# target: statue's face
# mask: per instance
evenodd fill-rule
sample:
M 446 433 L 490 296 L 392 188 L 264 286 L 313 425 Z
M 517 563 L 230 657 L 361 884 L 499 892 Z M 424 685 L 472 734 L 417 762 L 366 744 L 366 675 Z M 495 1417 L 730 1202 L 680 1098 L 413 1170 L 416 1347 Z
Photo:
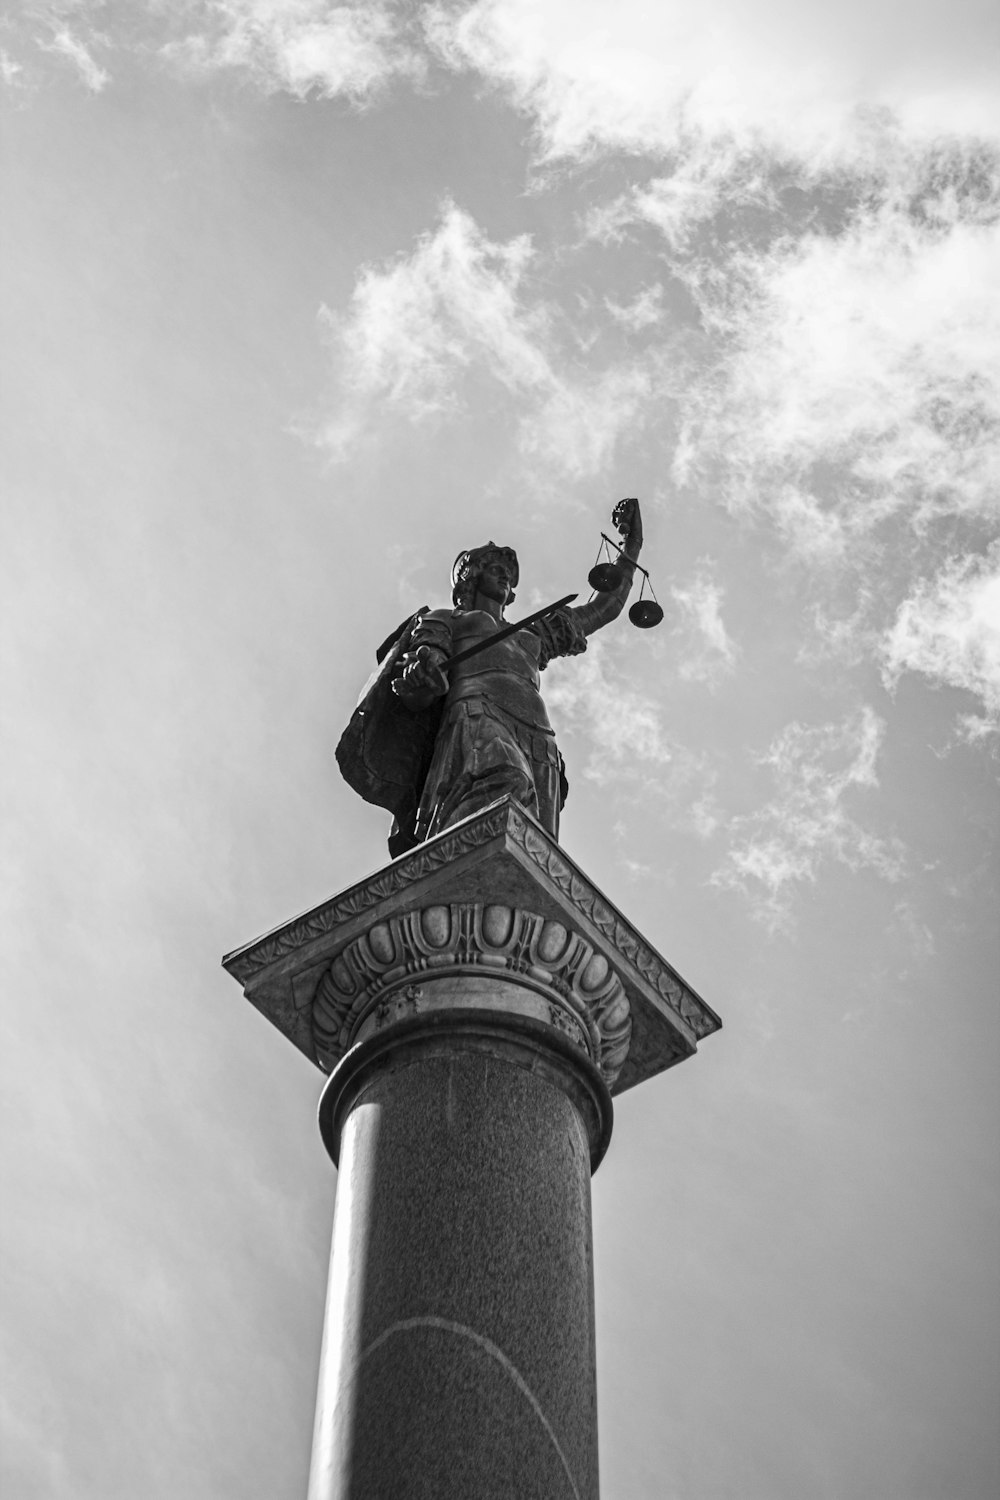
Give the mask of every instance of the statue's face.
M 514 566 L 509 553 L 501 552 L 487 553 L 480 563 L 477 579 L 477 592 L 504 605 L 512 592 L 514 577 Z

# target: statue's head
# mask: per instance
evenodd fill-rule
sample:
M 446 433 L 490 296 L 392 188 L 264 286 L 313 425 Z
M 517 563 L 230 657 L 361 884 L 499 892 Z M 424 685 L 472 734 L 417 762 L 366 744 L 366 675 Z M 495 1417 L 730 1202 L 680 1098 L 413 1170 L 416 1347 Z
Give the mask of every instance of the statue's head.
M 506 572 L 510 589 L 515 588 L 519 580 L 519 570 L 517 556 L 513 549 L 499 546 L 490 541 L 485 545 L 462 552 L 456 559 L 452 569 L 453 601 L 456 608 L 470 608 L 476 595 L 478 584 L 484 568 L 497 565 Z M 513 592 L 509 592 L 505 603 L 510 604 L 515 596 Z

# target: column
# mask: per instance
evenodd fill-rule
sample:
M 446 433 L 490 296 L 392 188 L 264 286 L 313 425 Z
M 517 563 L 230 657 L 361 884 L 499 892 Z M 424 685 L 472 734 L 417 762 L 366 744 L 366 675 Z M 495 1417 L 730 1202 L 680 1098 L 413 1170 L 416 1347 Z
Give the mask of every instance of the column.
M 320 1129 L 339 1173 L 309 1500 L 515 1500 L 597 1500 L 598 1476 L 590 1176 L 611 1137 L 612 1107 L 607 1085 L 588 1056 L 552 1027 L 529 1017 L 485 1008 L 482 995 L 476 1008 L 453 1007 L 396 1022 L 353 1047 L 335 1069 L 322 1098 Z M 497 992 L 518 988 L 498 981 Z

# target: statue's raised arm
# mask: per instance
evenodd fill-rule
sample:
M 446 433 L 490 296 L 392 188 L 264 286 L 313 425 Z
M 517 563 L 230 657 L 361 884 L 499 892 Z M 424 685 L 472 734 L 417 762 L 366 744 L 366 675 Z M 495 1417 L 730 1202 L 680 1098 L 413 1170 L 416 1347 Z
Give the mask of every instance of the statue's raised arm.
M 621 583 L 613 590 L 599 594 L 590 603 L 575 607 L 570 612 L 586 636 L 614 621 L 623 610 L 634 580 L 635 568 L 643 543 L 642 517 L 638 499 L 628 498 L 620 501 L 613 509 L 611 520 L 623 539 L 622 549 L 616 561 L 623 574 Z

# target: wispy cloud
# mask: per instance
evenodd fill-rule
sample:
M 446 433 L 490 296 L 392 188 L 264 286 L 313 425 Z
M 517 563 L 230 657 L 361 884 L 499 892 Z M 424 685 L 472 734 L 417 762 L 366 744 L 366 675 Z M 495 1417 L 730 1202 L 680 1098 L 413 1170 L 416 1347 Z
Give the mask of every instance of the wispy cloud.
M 207 0 L 194 8 L 182 40 L 166 44 L 166 54 L 201 69 L 236 69 L 247 73 L 265 92 L 285 91 L 298 98 L 344 96 L 359 104 L 370 101 L 391 81 L 403 78 L 420 81 L 426 73 L 426 58 L 412 45 L 402 7 L 377 0 L 331 6 L 326 0 Z
M 876 765 L 885 725 L 867 705 L 841 723 L 810 727 L 793 722 L 780 734 L 760 762 L 770 768 L 777 784 L 776 796 L 757 812 L 734 819 L 729 828 L 735 839 L 723 865 L 712 875 L 712 883 L 721 888 L 738 890 L 750 899 L 756 916 L 772 931 L 787 926 L 797 885 L 816 882 L 821 866 L 833 860 L 856 872 L 868 868 L 886 880 L 898 879 L 902 871 L 902 848 L 895 839 L 877 837 L 857 823 L 845 804 L 854 792 L 877 787 Z
M 343 455 L 375 413 L 390 409 L 414 422 L 458 410 L 462 405 L 462 379 L 472 367 L 480 367 L 512 394 L 550 389 L 554 379 L 543 347 L 547 321 L 544 309 L 527 307 L 521 295 L 521 283 L 533 253 L 526 235 L 501 245 L 490 242 L 466 213 L 447 204 L 437 231 L 422 236 L 410 257 L 401 257 L 383 269 L 367 268 L 361 273 L 346 314 L 339 315 L 324 307 L 321 318 L 337 359 L 340 402 L 336 415 L 322 428 L 321 440 L 335 458 Z
M 685 346 L 688 367 L 671 473 L 692 494 L 715 491 L 734 514 L 766 523 L 792 563 L 820 570 L 837 603 L 817 598 L 799 661 L 882 659 L 881 639 L 918 580 L 937 567 L 943 545 L 972 554 L 1000 510 L 1000 148 L 976 139 L 906 140 L 892 123 L 874 121 L 870 137 L 883 149 L 849 159 L 808 161 L 744 140 L 690 136 L 673 153 L 670 170 L 589 212 L 585 232 L 614 255 L 648 254 L 650 228 L 660 240 L 659 276 L 685 288 L 697 311 L 699 334 Z
M 969 555 L 950 559 L 932 580 L 922 580 L 900 607 L 893 625 L 881 644 L 886 684 L 893 687 L 904 670 L 922 673 L 934 682 L 966 690 L 980 699 L 982 713 L 963 715 L 959 721 L 962 734 L 973 740 L 1000 733 L 1000 542 L 995 543 L 987 555 Z
M 808 3 L 790 11 L 784 0 L 710 0 L 695 8 L 670 0 L 654 6 L 640 0 L 506 0 L 435 0 L 426 4 L 391 0 L 189 0 L 137 0 L 119 13 L 99 0 L 27 0 L 31 19 L 104 14 L 115 29 L 149 49 L 208 68 L 240 69 L 266 90 L 368 102 L 393 80 L 426 81 L 431 66 L 474 74 L 498 88 L 533 121 L 542 157 L 584 157 L 601 150 L 681 155 L 698 135 L 743 150 L 749 145 L 816 165 L 875 159 L 887 119 L 915 140 L 958 132 L 1000 137 L 1000 114 L 980 0 L 960 0 L 901 19 L 897 0 L 850 0 L 836 9 Z M 698 173 L 685 180 L 697 196 Z
M 87 89 L 95 94 L 103 91 L 112 79 L 110 73 L 96 61 L 85 43 L 66 26 L 58 26 L 54 32 L 51 41 L 39 41 L 41 50 L 63 56 L 73 65 Z
M 4 49 L 0 47 L 0 78 L 7 87 L 14 87 L 18 85 L 24 73 L 23 65 L 16 60 Z
M 652 391 L 663 387 L 656 371 L 660 355 L 590 366 L 568 356 L 559 344 L 560 311 L 532 285 L 537 253 L 529 236 L 519 236 L 501 244 L 490 240 L 465 211 L 446 203 L 437 229 L 420 237 L 412 253 L 383 266 L 363 269 L 345 313 L 324 308 L 320 316 L 335 359 L 334 413 L 320 424 L 317 438 L 334 459 L 343 459 L 387 413 L 417 423 L 467 411 L 474 380 L 496 382 L 513 404 L 517 447 L 522 455 L 574 475 L 592 474 L 607 466 L 624 431 L 634 431 L 648 413 Z
M 629 304 L 619 304 L 611 298 L 605 298 L 605 306 L 615 322 L 633 333 L 649 328 L 663 322 L 665 315 L 663 304 L 663 287 L 659 285 L 645 287 Z
M 538 406 L 523 413 L 518 426 L 518 446 L 525 459 L 540 459 L 574 479 L 607 471 L 624 434 L 634 436 L 649 420 L 651 397 L 663 387 L 656 358 L 641 358 L 615 363 L 602 370 L 571 369 L 555 356 L 551 362 L 549 392 Z
M 863 205 L 840 234 L 815 233 L 733 257 L 727 274 L 702 258 L 682 268 L 719 352 L 692 393 L 675 471 L 682 481 L 707 468 L 722 479 L 730 505 L 766 511 L 794 544 L 812 555 L 839 556 L 851 540 L 899 514 L 919 528 L 939 515 L 973 515 L 996 509 L 1000 473 L 1000 156 L 949 150 L 920 160 L 902 193 L 900 182 L 872 208 Z
M 604 786 L 625 774 L 635 776 L 654 767 L 657 771 L 673 762 L 675 753 L 654 698 L 610 678 L 606 649 L 601 641 L 591 640 L 586 655 L 575 659 L 557 675 L 550 668 L 546 682 L 546 699 L 566 726 L 585 734 L 591 747 L 584 775 Z
M 720 611 L 725 589 L 712 577 L 710 565 L 705 563 L 687 584 L 671 587 L 671 593 L 680 613 L 680 620 L 674 631 L 682 640 L 681 660 L 679 674 L 683 680 L 703 682 L 710 686 L 717 686 L 720 680 L 734 670 L 739 650 L 727 631 Z
M 636 222 L 654 226 L 674 255 L 692 250 L 695 235 L 724 209 L 762 209 L 774 214 L 779 208 L 780 179 L 800 181 L 809 175 L 803 165 L 765 151 L 755 142 L 739 142 L 735 137 L 686 132 L 666 159 L 670 173 L 662 172 L 606 203 L 591 207 L 585 220 L 588 235 L 607 244 L 622 240 Z
M 903 899 L 896 903 L 893 912 L 894 921 L 904 944 L 911 965 L 918 966 L 927 962 L 936 953 L 936 944 L 933 931 L 922 919 L 911 900 Z
M 611 667 L 613 652 L 603 641 L 592 637 L 585 655 L 552 665 L 546 673 L 545 696 L 558 730 L 571 732 L 580 737 L 587 749 L 583 777 L 603 788 L 626 788 L 641 794 L 649 807 L 668 808 L 672 823 L 690 825 L 702 834 L 701 822 L 709 803 L 713 772 L 703 757 L 694 754 L 667 729 L 660 705 L 655 696 L 628 683 Z M 696 814 L 691 804 L 701 797 L 701 811 Z

